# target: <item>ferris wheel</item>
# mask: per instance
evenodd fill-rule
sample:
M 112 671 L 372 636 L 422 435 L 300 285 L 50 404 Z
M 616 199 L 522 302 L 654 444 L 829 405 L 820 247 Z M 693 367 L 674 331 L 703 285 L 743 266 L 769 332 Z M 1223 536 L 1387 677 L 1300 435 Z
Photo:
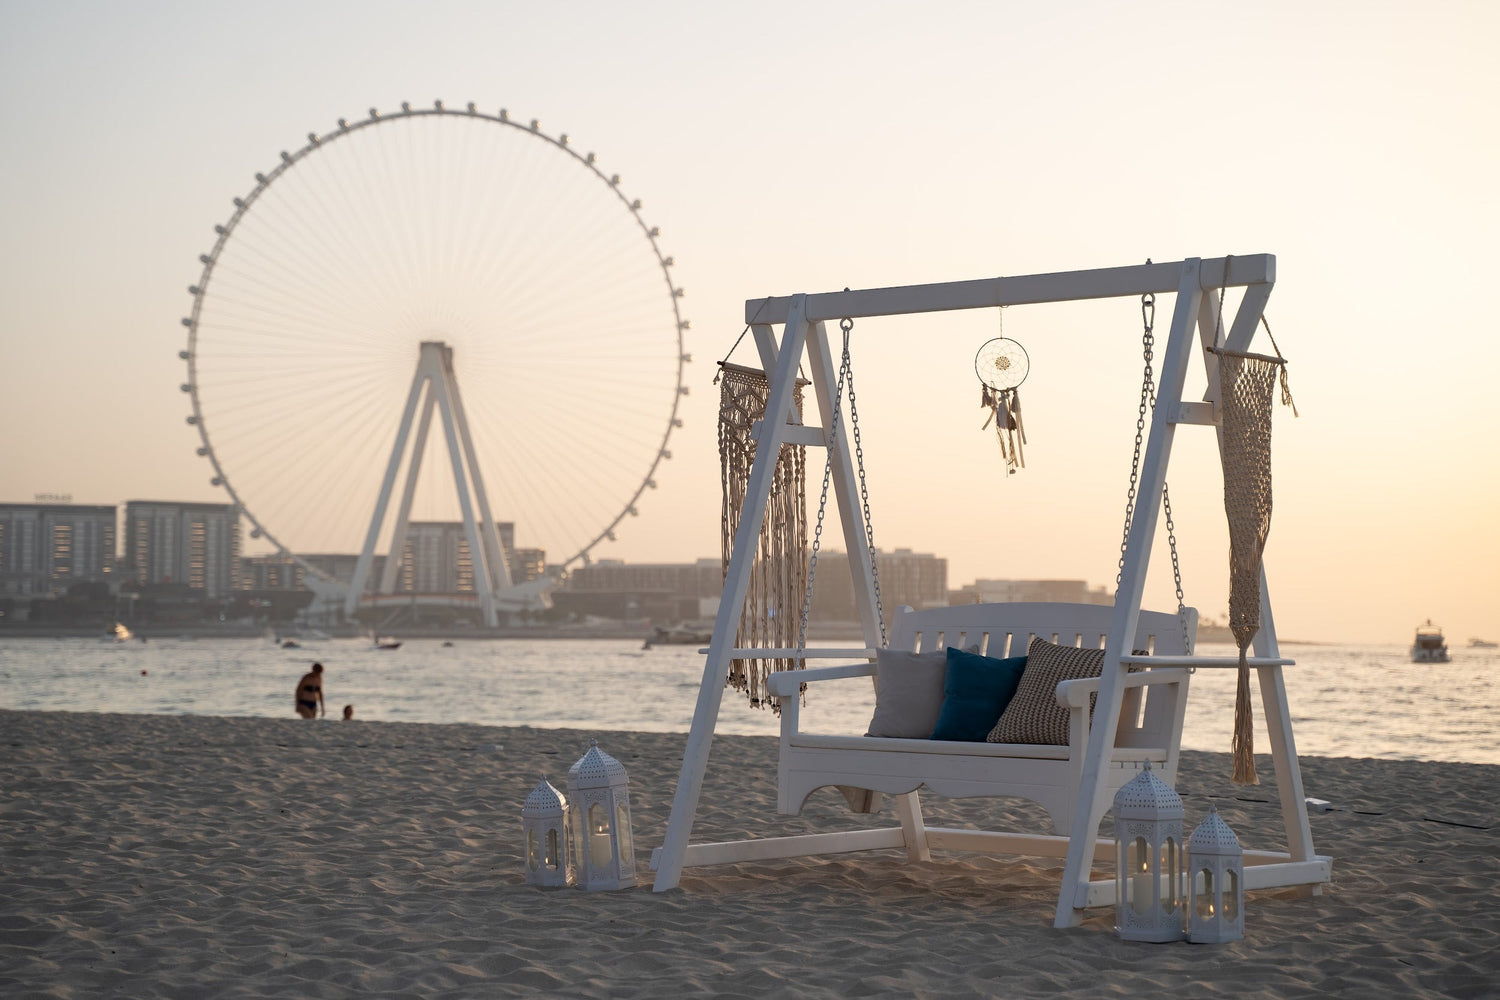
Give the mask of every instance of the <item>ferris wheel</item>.
M 537 121 L 438 103 L 347 120 L 281 157 L 234 206 L 192 287 L 184 385 L 214 484 L 225 489 L 250 523 L 251 548 L 283 553 L 327 579 L 310 554 L 356 552 L 374 534 L 398 467 L 408 473 L 401 517 L 412 522 L 475 520 L 458 454 L 465 451 L 488 519 L 513 525 L 513 547 L 544 550 L 552 567 L 584 562 L 632 516 L 665 458 L 685 389 L 682 295 L 639 200 L 566 134 L 549 135 Z M 445 366 L 453 384 L 437 400 L 441 419 L 412 436 L 412 409 L 424 365 L 436 385 Z M 417 444 L 404 454 L 396 446 L 410 436 Z

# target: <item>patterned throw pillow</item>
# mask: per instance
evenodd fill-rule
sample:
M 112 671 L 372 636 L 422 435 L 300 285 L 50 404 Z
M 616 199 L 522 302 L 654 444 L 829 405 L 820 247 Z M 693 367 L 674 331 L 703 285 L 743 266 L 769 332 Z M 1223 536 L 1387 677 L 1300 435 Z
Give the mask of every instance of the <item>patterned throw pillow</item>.
M 1029 647 L 1026 667 L 1015 695 L 987 737 L 990 743 L 1042 745 L 1067 745 L 1069 735 L 1069 710 L 1058 705 L 1056 698 L 1056 686 L 1064 680 L 1098 677 L 1102 674 L 1104 650 L 1062 646 L 1034 637 Z M 1091 696 L 1090 711 L 1092 715 L 1093 701 Z

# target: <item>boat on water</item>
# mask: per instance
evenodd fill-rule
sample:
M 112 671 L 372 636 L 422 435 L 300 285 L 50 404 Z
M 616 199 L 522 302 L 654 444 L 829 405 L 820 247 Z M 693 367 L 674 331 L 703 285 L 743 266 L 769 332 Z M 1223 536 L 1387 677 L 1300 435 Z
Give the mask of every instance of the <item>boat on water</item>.
M 1487 649 L 1500 648 L 1500 643 L 1475 637 L 1469 640 L 1469 644 L 1470 648 Z
M 1433 625 L 1430 618 L 1425 624 L 1417 628 L 1410 654 L 1412 662 L 1423 663 L 1443 663 L 1449 661 L 1448 650 L 1441 628 Z
M 712 639 L 712 632 L 680 626 L 668 627 L 656 626 L 647 637 L 643 645 L 643 650 L 658 645 L 686 645 L 707 646 Z
M 134 634 L 122 623 L 116 623 L 106 634 L 104 638 L 106 642 L 121 643 L 128 642 L 134 638 Z
M 378 650 L 393 650 L 398 649 L 402 646 L 402 641 L 389 637 L 379 637 L 371 634 L 372 648 Z

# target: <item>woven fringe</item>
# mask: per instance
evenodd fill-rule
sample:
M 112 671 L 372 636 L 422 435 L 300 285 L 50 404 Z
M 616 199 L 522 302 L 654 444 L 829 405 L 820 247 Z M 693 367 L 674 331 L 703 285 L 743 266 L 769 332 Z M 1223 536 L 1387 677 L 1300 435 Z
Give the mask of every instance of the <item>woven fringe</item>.
M 808 544 L 805 493 L 805 448 L 783 444 L 776 466 L 767 511 L 762 521 L 747 594 L 735 640 L 737 648 L 790 648 L 796 645 L 802 595 L 806 586 Z M 762 371 L 724 364 L 721 374 L 721 405 L 718 431 L 722 484 L 721 565 L 727 574 L 735 534 L 744 505 L 757 444 L 750 436 L 755 423 L 763 418 L 770 386 Z M 779 715 L 779 701 L 767 697 L 766 686 L 769 673 L 801 668 L 802 662 L 789 658 L 731 661 L 726 684 L 746 694 L 751 707 L 769 707 Z M 800 382 L 793 397 L 798 415 L 802 414 L 802 391 Z
M 1281 364 L 1263 359 L 1221 354 L 1219 358 L 1223 435 L 1222 458 L 1224 477 L 1225 505 L 1231 542 L 1229 624 L 1241 651 L 1233 739 L 1234 783 L 1259 784 L 1253 756 L 1253 725 L 1246 658 L 1249 646 L 1260 625 L 1260 586 L 1262 557 L 1271 519 L 1271 427 L 1272 397 Z
M 1253 721 L 1250 698 L 1248 666 L 1245 661 L 1247 652 L 1242 648 L 1238 676 L 1235 709 L 1234 731 L 1232 743 L 1233 761 L 1232 782 L 1240 784 L 1256 785 L 1260 783 L 1255 765 L 1253 745 Z

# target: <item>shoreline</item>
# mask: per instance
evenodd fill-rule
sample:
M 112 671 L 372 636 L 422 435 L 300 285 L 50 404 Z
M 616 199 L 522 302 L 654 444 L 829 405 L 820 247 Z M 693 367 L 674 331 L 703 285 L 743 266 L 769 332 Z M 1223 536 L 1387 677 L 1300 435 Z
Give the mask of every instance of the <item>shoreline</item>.
M 439 997 L 566 995 L 584 997 L 1096 996 L 1233 992 L 1246 998 L 1486 995 L 1500 979 L 1499 917 L 1490 901 L 1500 877 L 1493 789 L 1500 786 L 1500 765 L 1303 757 L 1305 791 L 1334 807 L 1311 817 L 1317 852 L 1333 856 L 1333 883 L 1318 897 L 1266 891 L 1248 897 L 1245 940 L 1218 946 L 1133 944 L 1114 937 L 1111 909 L 1092 910 L 1081 929 L 1052 929 L 1057 870 L 1049 861 L 944 853 L 918 865 L 891 851 L 686 870 L 680 890 L 653 894 L 645 861 L 663 835 L 687 735 L 363 721 L 308 725 L 300 720 L 0 710 L 0 765 L 8 778 L 0 828 L 0 992 L 12 997 L 174 995 L 356 997 L 403 994 Z M 539 889 L 523 884 L 519 806 L 542 773 L 559 786 L 591 737 L 628 768 L 641 885 L 614 893 Z M 775 737 L 715 737 L 693 839 L 698 842 L 856 826 L 834 790 L 818 791 L 800 817 L 774 814 Z M 1230 786 L 1228 754 L 1184 751 L 1177 786 L 1193 826 L 1213 803 L 1247 846 L 1276 848 L 1281 828 L 1270 760 L 1261 758 L 1261 787 Z M 929 823 L 1035 830 L 1040 812 L 1015 800 L 951 800 L 923 795 Z
M 398 630 L 392 634 L 397 639 L 481 640 L 514 639 L 552 640 L 556 639 L 647 640 L 656 626 L 650 624 L 636 625 L 611 624 L 594 626 L 481 628 L 417 627 Z M 261 639 L 272 629 L 265 627 L 218 626 L 162 627 L 142 626 L 131 630 L 134 638 L 151 640 L 174 639 Z M 90 626 L 64 627 L 11 623 L 0 625 L 0 639 L 108 639 L 107 630 Z M 865 640 L 858 624 L 838 622 L 825 625 L 809 625 L 807 637 L 813 641 L 862 644 Z M 1234 644 L 1234 638 L 1224 626 L 1200 627 L 1198 643 Z M 318 629 L 330 639 L 360 639 L 369 637 L 369 629 L 330 627 Z M 1336 646 L 1342 643 L 1324 640 L 1279 639 L 1282 646 Z M 300 639 L 295 630 L 287 630 L 281 638 Z M 312 643 L 326 640 L 304 639 Z M 656 645 L 670 645 L 674 643 L 652 643 Z

